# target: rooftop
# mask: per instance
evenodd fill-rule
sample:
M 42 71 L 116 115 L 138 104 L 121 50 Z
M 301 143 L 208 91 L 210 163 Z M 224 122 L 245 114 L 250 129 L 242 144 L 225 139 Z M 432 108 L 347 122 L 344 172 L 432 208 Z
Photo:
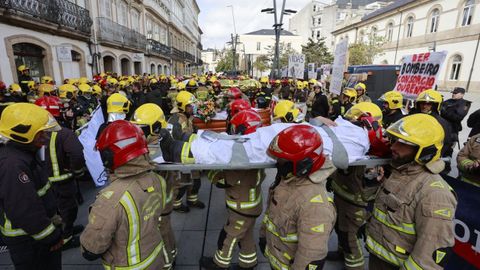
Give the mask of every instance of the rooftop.
M 383 8 L 377 10 L 366 15 L 362 18 L 362 21 L 364 21 L 372 18 L 386 13 L 408 4 L 415 1 L 416 0 L 397 0 Z
M 272 29 L 261 29 L 256 31 L 244 34 L 245 35 L 258 35 L 273 36 L 275 35 L 275 31 Z M 284 30 L 282 30 L 281 33 L 281 35 L 286 36 L 295 36 L 294 34 L 288 31 Z

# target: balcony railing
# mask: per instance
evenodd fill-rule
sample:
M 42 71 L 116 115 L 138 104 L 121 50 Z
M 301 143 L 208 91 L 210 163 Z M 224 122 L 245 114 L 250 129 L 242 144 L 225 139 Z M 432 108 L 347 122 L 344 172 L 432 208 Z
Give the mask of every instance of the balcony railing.
M 88 10 L 66 0 L 0 0 L 0 8 L 4 8 L 8 10 L 14 11 L 16 15 L 23 16 L 37 20 L 42 20 L 57 24 L 83 33 L 89 35 L 91 31 L 92 22 Z
M 173 47 L 171 49 L 171 54 L 172 58 L 176 59 L 177 60 L 183 60 L 183 52 Z
M 195 56 L 187 52 L 183 52 L 184 54 L 183 56 L 185 60 L 192 62 L 195 62 Z
M 107 18 L 103 17 L 97 17 L 98 27 L 98 38 L 100 42 L 106 42 L 123 47 L 127 47 L 143 51 L 146 49 L 147 41 L 145 36 L 129 28 L 119 24 Z
M 155 54 L 167 57 L 170 57 L 171 53 L 171 51 L 170 47 L 152 39 L 148 39 L 147 49 L 148 53 Z

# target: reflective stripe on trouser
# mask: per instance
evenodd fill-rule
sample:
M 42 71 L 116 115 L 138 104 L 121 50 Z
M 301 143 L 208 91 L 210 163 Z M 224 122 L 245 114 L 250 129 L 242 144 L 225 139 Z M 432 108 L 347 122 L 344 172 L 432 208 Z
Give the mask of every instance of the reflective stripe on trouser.
M 469 179 L 463 176 L 462 175 L 461 180 L 464 182 L 471 184 L 475 186 L 480 187 L 480 182 L 472 180 Z
M 334 201 L 337 211 L 337 221 L 335 227 L 338 237 L 338 243 L 343 251 L 345 269 L 350 270 L 363 270 L 365 267 L 365 263 L 362 245 L 358 237 L 358 233 L 361 227 L 365 223 L 366 217 L 366 210 L 365 208 L 351 203 L 339 196 L 335 196 Z
M 159 256 L 161 256 L 164 249 L 164 245 L 163 242 L 160 242 L 148 257 L 142 261 L 134 265 L 126 266 L 122 266 L 124 267 L 118 266 L 112 267 L 105 263 L 103 263 L 104 268 L 107 270 L 142 270 L 147 268 L 155 262 Z
M 367 235 L 366 244 L 369 251 L 377 256 L 383 260 L 392 264 L 398 267 L 399 267 L 403 264 L 405 260 L 401 258 L 398 257 L 373 239 L 370 235 Z
M 165 260 L 165 268 L 171 267 L 176 255 L 176 251 L 175 238 L 174 233 L 171 226 L 171 216 L 169 215 L 165 215 L 167 216 L 162 216 L 160 222 L 160 232 L 165 245 L 164 248 L 165 253 L 167 258 Z
M 74 175 L 72 173 L 60 174 L 60 170 L 56 151 L 56 144 L 57 132 L 52 132 L 51 135 L 49 146 L 49 150 L 52 168 L 53 175 L 48 177 L 49 181 L 54 182 L 59 182 L 70 178 Z
M 227 210 L 228 214 L 227 221 L 219 236 L 218 243 L 218 249 L 215 253 L 214 257 L 214 261 L 218 266 L 227 268 L 229 266 L 232 258 L 234 248 L 237 242 L 240 246 L 239 259 L 239 266 L 245 268 L 254 267 L 257 263 L 256 248 L 253 233 L 256 218 L 244 216 L 228 209 Z

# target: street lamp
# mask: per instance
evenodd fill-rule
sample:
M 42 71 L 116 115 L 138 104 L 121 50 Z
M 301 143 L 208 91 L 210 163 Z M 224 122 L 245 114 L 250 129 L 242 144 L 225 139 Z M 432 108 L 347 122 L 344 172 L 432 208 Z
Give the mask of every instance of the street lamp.
M 231 41 L 233 53 L 233 71 L 235 75 L 236 73 L 236 54 L 236 50 L 238 42 L 238 35 L 236 31 L 236 26 L 234 13 L 234 9 L 233 5 L 226 6 L 231 8 L 233 22 L 234 32 L 235 33 L 231 34 Z
M 263 9 L 260 11 L 269 14 L 274 14 L 274 23 L 273 27 L 275 32 L 275 47 L 274 64 L 274 68 L 276 71 L 276 75 L 274 71 L 271 72 L 270 76 L 273 80 L 274 77 L 280 78 L 280 74 L 279 51 L 279 47 L 280 37 L 282 29 L 283 23 L 283 16 L 293 14 L 297 11 L 290 9 L 285 9 L 286 0 L 283 0 L 282 6 L 280 14 L 280 18 L 278 20 L 277 13 L 277 7 L 276 0 L 273 0 L 273 8 L 269 8 Z

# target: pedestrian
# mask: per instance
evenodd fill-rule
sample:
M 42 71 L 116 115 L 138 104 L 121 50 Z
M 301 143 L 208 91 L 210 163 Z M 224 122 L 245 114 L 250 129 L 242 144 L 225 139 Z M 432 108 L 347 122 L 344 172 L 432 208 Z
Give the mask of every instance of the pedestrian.
M 367 224 L 366 231 L 366 246 L 370 253 L 369 270 L 430 269 L 443 269 L 448 259 L 449 250 L 455 243 L 453 220 L 457 203 L 456 196 L 451 188 L 439 174 L 443 169 L 444 163 L 440 158 L 445 134 L 442 127 L 434 117 L 426 114 L 415 114 L 403 118 L 390 126 L 387 130 L 388 135 L 392 138 L 392 171 L 390 176 L 384 180 L 377 194 L 373 207 L 373 213 Z
M 458 135 L 462 128 L 462 121 L 468 113 L 471 105 L 470 101 L 464 99 L 465 89 L 460 87 L 456 87 L 452 92 L 452 98 L 447 100 L 442 103 L 441 112 L 441 116 L 450 123 L 451 128 L 452 146 L 459 143 Z M 452 156 L 453 152 L 453 147 L 448 151 L 451 151 L 448 156 Z
M 465 145 L 458 154 L 457 159 L 457 165 L 459 169 L 460 173 L 460 179 L 463 181 L 480 187 L 480 134 L 478 134 L 469 138 L 469 139 Z
M 46 169 L 37 155 L 38 150 L 48 143 L 48 133 L 60 129 L 59 125 L 48 111 L 33 104 L 27 103 L 16 103 L 8 106 L 3 112 L 0 121 L 0 135 L 8 141 L 0 147 L 0 209 L 1 239 L 8 247 L 13 265 L 18 270 L 28 270 L 37 269 L 42 270 L 61 269 L 61 248 L 63 243 L 61 225 L 61 219 L 56 215 L 57 207 L 54 194 L 50 188 L 50 183 L 45 173 Z
M 124 120 L 117 120 L 106 127 L 96 142 L 96 147 L 109 174 L 110 185 L 102 190 L 91 207 L 87 225 L 80 238 L 83 257 L 90 261 L 102 258 L 103 265 L 108 269 L 161 269 L 169 259 L 164 251 L 164 243 L 162 238 L 160 225 L 161 215 L 165 205 L 166 193 L 164 179 L 153 171 L 155 167 L 149 163 L 147 143 L 143 133 L 136 125 Z
M 225 202 L 227 209 L 227 216 L 225 224 L 219 235 L 217 249 L 213 257 L 202 257 L 200 261 L 200 266 L 206 269 L 228 269 L 231 263 L 235 246 L 237 243 L 240 249 L 238 257 L 239 265 L 239 269 L 254 269 L 258 262 L 254 237 L 254 228 L 256 219 L 262 214 L 262 196 L 261 185 L 265 177 L 264 169 L 251 169 L 249 170 L 238 170 L 210 171 L 208 175 L 209 180 L 219 188 L 225 189 Z M 234 115 L 231 121 L 232 127 L 231 134 L 244 135 L 250 134 L 255 132 L 257 128 L 261 126 L 261 118 L 258 113 L 251 109 L 241 111 Z
M 322 269 L 328 250 L 328 241 L 335 222 L 336 216 L 335 208 L 327 194 L 326 187 L 326 179 L 336 170 L 332 163 L 323 155 L 323 142 L 321 136 L 313 127 L 305 125 L 294 125 L 280 132 L 272 141 L 267 151 L 270 156 L 276 159 L 277 173 L 275 181 L 270 188 L 267 209 L 264 217 L 259 240 L 260 249 L 268 260 L 272 269 Z

